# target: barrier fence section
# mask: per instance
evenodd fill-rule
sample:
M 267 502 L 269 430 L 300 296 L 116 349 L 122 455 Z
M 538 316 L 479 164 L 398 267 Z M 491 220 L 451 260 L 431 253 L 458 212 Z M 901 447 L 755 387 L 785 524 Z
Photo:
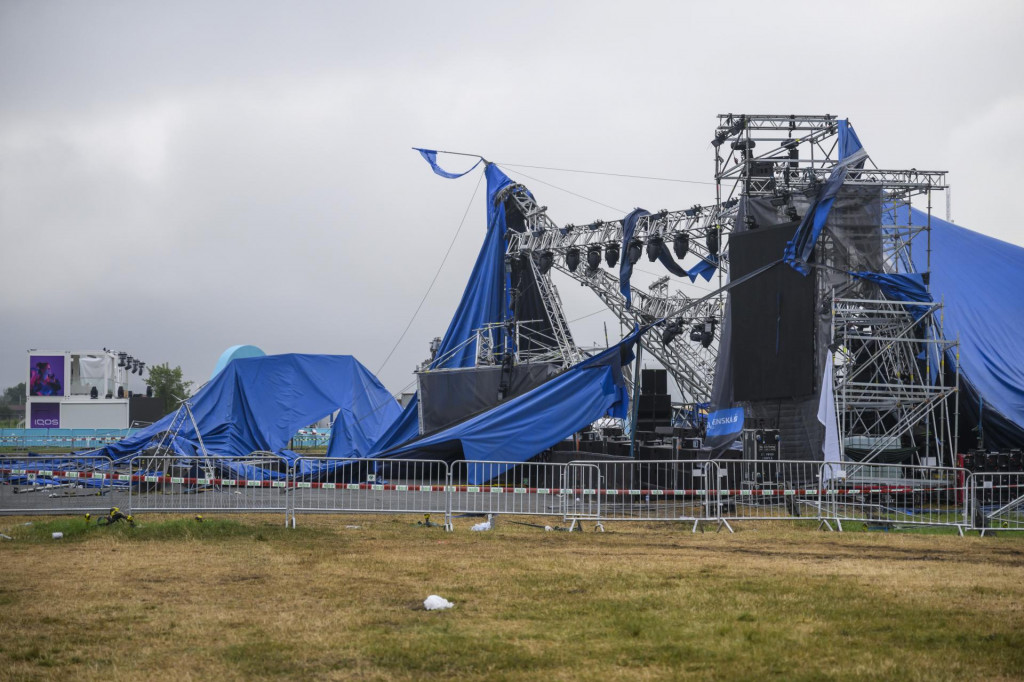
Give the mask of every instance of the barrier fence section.
M 212 456 L 189 458 L 173 455 L 149 456 L 134 456 L 129 460 L 127 476 L 130 480 L 128 508 L 132 514 L 144 512 L 170 512 L 187 513 L 213 511 L 220 512 L 279 512 L 287 519 L 289 479 L 289 469 L 285 460 L 272 455 L 241 458 Z
M 822 464 L 818 462 L 791 460 L 747 460 L 722 459 L 716 460 L 719 513 L 726 522 L 738 520 L 787 520 L 810 519 L 819 520 L 822 505 L 821 488 Z
M 565 464 L 529 462 L 505 462 L 499 461 L 477 462 L 458 461 L 451 465 L 451 483 L 449 500 L 451 515 L 470 514 L 557 516 L 565 518 L 567 499 L 574 495 L 567 480 L 567 469 Z
M 137 429 L 91 429 L 1 428 L 0 433 L 0 447 L 9 450 L 22 450 L 52 448 L 73 451 L 102 447 L 122 439 L 134 433 Z
M 821 516 L 823 520 L 835 522 L 840 531 L 844 521 L 861 521 L 886 527 L 894 526 L 919 525 L 956 527 L 961 534 L 972 526 L 968 510 L 968 496 L 964 494 L 967 472 L 964 468 L 844 462 L 837 476 L 828 476 L 826 469 L 837 465 L 821 465 L 827 479 L 823 492 Z
M 116 475 L 110 457 L 39 456 L 0 457 L 0 514 L 64 514 L 108 511 L 111 506 L 124 506 L 127 499 L 128 485 Z
M 983 535 L 990 530 L 1000 530 L 1019 531 L 1024 530 L 1024 472 L 975 472 L 968 477 L 968 487 L 970 494 L 973 526 Z
M 844 523 L 861 522 L 882 527 L 924 525 L 980 530 L 995 529 L 1024 530 L 1024 473 L 997 472 L 968 474 L 964 468 L 879 464 L 733 460 L 693 461 L 578 461 L 567 464 L 531 462 L 446 462 L 431 460 L 382 460 L 300 457 L 291 464 L 273 455 L 256 454 L 246 458 L 139 455 L 121 463 L 97 456 L 0 455 L 0 514 L 85 513 L 120 507 L 130 512 L 280 512 L 293 526 L 299 513 L 436 513 L 451 530 L 453 515 L 503 515 L 558 516 L 575 526 L 584 521 L 663 521 L 712 522 L 813 519 L 841 531 Z
M 573 463 L 594 468 L 599 478 L 597 501 L 600 519 L 607 521 L 678 521 L 693 522 L 694 530 L 701 521 L 720 521 L 717 484 L 718 468 L 716 462 L 700 460 L 632 460 L 620 462 L 597 461 Z
M 445 526 L 450 528 L 448 489 L 450 474 L 448 465 L 444 461 L 430 460 L 375 460 L 360 458 L 301 457 L 295 460 L 291 474 L 293 487 L 290 522 L 294 527 L 297 513 L 410 513 L 437 514 L 444 518 Z

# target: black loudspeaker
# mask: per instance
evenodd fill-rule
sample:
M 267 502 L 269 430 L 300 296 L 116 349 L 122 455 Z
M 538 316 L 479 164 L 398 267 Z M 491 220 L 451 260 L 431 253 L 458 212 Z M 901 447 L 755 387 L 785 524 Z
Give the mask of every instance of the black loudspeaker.
M 661 369 L 643 369 L 641 372 L 641 394 L 668 394 L 667 379 L 667 370 Z
M 807 396 L 814 392 L 815 274 L 803 275 L 787 265 L 780 263 L 734 288 L 730 295 L 731 355 L 735 401 L 756 401 Z M 732 235 L 730 244 L 731 278 L 736 280 L 778 260 L 799 224 L 794 222 Z

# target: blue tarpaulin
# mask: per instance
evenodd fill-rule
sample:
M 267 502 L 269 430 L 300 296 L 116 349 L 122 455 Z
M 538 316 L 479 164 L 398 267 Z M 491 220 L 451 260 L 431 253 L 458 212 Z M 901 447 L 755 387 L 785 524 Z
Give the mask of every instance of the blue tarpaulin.
M 414 148 L 430 165 L 435 174 L 450 179 L 454 179 L 459 178 L 467 174 L 473 170 L 483 162 L 482 158 L 478 159 L 476 163 L 467 170 L 461 173 L 452 173 L 441 168 L 436 161 L 438 151 L 418 148 Z
M 458 307 L 442 340 L 431 369 L 471 367 L 475 365 L 477 348 L 475 342 L 469 341 L 475 334 L 476 330 L 488 324 L 503 322 L 509 314 L 505 270 L 504 266 L 506 221 L 504 206 L 496 201 L 498 193 L 513 182 L 495 164 L 486 164 L 485 171 L 487 186 L 487 234 Z
M 819 189 L 817 195 L 806 212 L 793 238 L 787 245 L 784 255 L 786 263 L 806 276 L 810 271 L 806 264 L 810 258 L 812 251 L 823 228 L 836 198 L 851 168 L 861 168 L 868 157 L 848 120 L 841 120 L 838 127 L 839 141 L 839 162 L 834 166 L 828 179 Z
M 1020 446 L 1024 439 L 1024 248 L 967 229 L 931 216 L 931 267 L 930 288 L 932 297 L 943 304 L 943 334 L 946 339 L 959 339 L 961 382 L 966 398 L 961 398 L 960 407 L 977 417 L 979 403 L 984 402 L 985 446 L 990 447 Z M 925 226 L 929 219 L 925 212 L 913 209 L 904 207 L 883 211 L 883 224 Z M 914 250 L 920 257 L 916 265 L 907 263 L 905 267 L 923 271 L 927 265 L 920 260 L 923 250 Z M 968 431 L 962 424 L 961 433 Z
M 284 354 L 271 356 L 235 359 L 190 399 L 191 410 L 208 454 L 241 457 L 256 451 L 282 453 L 295 432 L 339 410 L 332 435 L 332 447 L 338 455 L 364 456 L 401 412 L 398 404 L 376 378 L 352 356 Z M 132 455 L 159 440 L 161 433 L 172 429 L 176 416 L 172 413 L 150 426 L 95 453 L 118 460 Z M 187 455 L 196 454 L 198 442 L 191 420 L 186 417 L 181 424 L 174 450 Z
M 411 457 L 459 446 L 466 460 L 480 462 L 519 462 L 527 460 L 605 415 L 625 419 L 628 414 L 629 397 L 621 373 L 621 366 L 632 359 L 632 349 L 641 332 L 635 332 L 614 347 L 576 365 L 537 388 L 456 425 L 394 449 L 374 455 L 384 457 Z M 484 471 L 470 467 L 471 482 L 480 483 Z M 490 476 L 500 473 L 492 467 L 487 469 Z
M 631 306 L 631 292 L 630 281 L 633 269 L 633 264 L 628 257 L 629 249 L 637 223 L 641 217 L 650 215 L 648 211 L 637 207 L 622 220 L 623 230 L 623 238 L 620 249 L 621 256 L 619 273 L 620 291 L 624 297 L 627 311 Z
M 877 284 L 887 299 L 896 301 L 909 302 L 931 303 L 933 299 L 924 283 L 923 275 L 916 273 L 886 273 L 864 272 L 851 272 L 853 276 L 873 282 Z M 908 310 L 918 319 L 927 312 L 927 306 L 907 306 Z

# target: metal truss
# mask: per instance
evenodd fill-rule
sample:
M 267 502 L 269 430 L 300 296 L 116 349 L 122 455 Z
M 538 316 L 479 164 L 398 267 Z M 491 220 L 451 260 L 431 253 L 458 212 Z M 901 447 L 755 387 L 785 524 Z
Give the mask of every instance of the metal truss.
M 710 397 L 717 352 L 717 333 L 712 345 L 706 348 L 688 338 L 689 324 L 702 323 L 710 318 L 721 321 L 721 299 L 717 297 L 692 307 L 678 337 L 666 344 L 661 334 L 653 332 L 644 335 L 642 342 L 644 349 L 652 354 L 671 374 L 683 395 L 684 402 L 707 402 Z M 691 300 L 680 293 L 667 294 L 667 277 L 655 284 L 650 292 L 631 287 L 633 306 L 627 311 L 625 301 L 620 291 L 618 278 L 601 269 L 590 270 L 582 266 L 572 271 L 556 261 L 555 268 L 590 288 L 627 327 L 646 324 L 664 317 L 673 311 L 692 305 Z
M 833 297 L 831 301 L 833 348 L 837 350 L 834 374 L 835 399 L 845 446 L 856 445 L 868 451 L 865 461 L 870 461 L 888 449 L 899 448 L 906 444 L 918 448 L 920 457 L 936 457 L 937 465 L 953 465 L 953 445 L 957 435 L 949 404 L 958 389 L 958 368 L 952 368 L 953 385 L 946 384 L 948 360 L 956 362 L 957 354 L 949 352 L 958 345 L 942 337 L 939 314 L 941 304 L 909 304 L 904 302 Z
M 511 231 L 507 234 L 509 255 L 527 256 L 538 279 L 554 290 L 547 274 L 542 274 L 537 266 L 540 255 L 550 257 L 554 268 L 591 289 L 627 328 L 660 319 L 679 309 L 688 308 L 686 319 L 676 321 L 685 329 L 667 345 L 659 333 L 646 334 L 642 344 L 670 373 L 688 402 L 705 402 L 709 400 L 718 344 L 717 334 L 708 348 L 687 339 L 690 326 L 714 319 L 717 331 L 725 302 L 721 296 L 694 306 L 691 299 L 680 291 L 669 293 L 669 277 L 662 278 L 647 292 L 632 287 L 633 308 L 627 310 L 619 288 L 618 277 L 600 268 L 590 269 L 584 264 L 570 270 L 565 257 L 573 249 L 585 259 L 586 252 L 592 250 L 621 249 L 623 238 L 623 220 L 596 221 L 588 225 L 559 227 L 546 215 L 546 207 L 538 205 L 523 185 L 513 185 L 505 190 L 516 201 L 526 227 L 522 232 Z M 672 211 L 663 210 L 640 218 L 634 228 L 633 240 L 641 246 L 657 238 L 668 244 L 684 234 L 688 252 L 721 268 L 727 267 L 727 259 L 720 256 L 717 263 L 711 259 L 722 252 L 722 241 L 734 222 L 737 201 L 720 206 L 712 207 L 696 205 L 687 209 Z M 542 291 L 554 324 L 556 317 L 567 330 L 556 293 L 549 295 Z M 628 258 L 627 253 L 620 253 L 618 258 Z M 508 195 L 499 195 L 499 202 Z
M 817 116 L 796 115 L 788 116 L 720 114 L 712 145 L 716 151 L 716 179 L 719 185 L 720 199 L 723 186 L 728 199 L 740 194 L 781 196 L 796 191 L 806 191 L 825 181 L 838 161 L 838 118 L 829 114 Z M 905 197 L 947 187 L 945 171 L 893 170 L 868 167 L 850 171 L 846 185 L 881 185 L 886 199 Z

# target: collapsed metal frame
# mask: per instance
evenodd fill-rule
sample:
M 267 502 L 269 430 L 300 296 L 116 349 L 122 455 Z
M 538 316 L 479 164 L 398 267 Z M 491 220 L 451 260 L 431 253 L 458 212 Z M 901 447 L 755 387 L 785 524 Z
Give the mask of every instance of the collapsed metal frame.
M 524 218 L 525 228 L 523 232 L 510 231 L 508 235 L 508 257 L 523 257 L 531 263 L 538 281 L 550 282 L 550 272 L 541 273 L 537 263 L 542 256 L 552 258 L 552 267 L 591 289 L 627 328 L 662 318 L 677 310 L 688 309 L 686 324 L 713 319 L 720 322 L 724 307 L 724 296 L 718 296 L 694 305 L 696 298 L 689 296 L 681 289 L 670 290 L 668 277 L 659 278 L 647 291 L 631 286 L 633 304 L 628 310 L 620 291 L 618 277 L 599 266 L 594 269 L 582 263 L 570 269 L 566 256 L 571 252 L 582 253 L 597 251 L 605 258 L 610 248 L 618 254 L 617 258 L 627 258 L 629 253 L 621 252 L 623 237 L 623 220 L 598 220 L 587 225 L 558 227 L 546 214 L 546 207 L 539 206 L 523 185 L 513 184 L 506 190 L 517 203 Z M 672 211 L 664 210 L 639 218 L 634 228 L 633 241 L 641 248 L 652 240 L 670 243 L 682 234 L 686 236 L 688 252 L 717 267 L 720 282 L 728 262 L 720 247 L 723 233 L 733 221 L 737 201 L 714 207 L 696 205 L 686 209 Z M 643 348 L 657 359 L 672 375 L 686 402 L 700 403 L 709 401 L 719 338 L 716 332 L 708 348 L 683 339 L 665 344 L 659 334 L 646 334 L 641 341 Z M 545 302 L 558 300 L 553 296 L 545 296 Z
M 835 397 L 843 452 L 850 441 L 868 445 L 865 462 L 904 442 L 917 449 L 922 461 L 952 462 L 958 434 L 959 369 L 956 342 L 943 338 L 940 302 L 928 305 L 898 303 L 879 296 L 870 300 L 854 294 L 855 281 L 851 275 L 845 285 L 825 291 L 819 283 L 818 300 L 830 304 L 832 335 L 830 349 L 841 348 L 847 353 L 834 367 Z M 712 145 L 715 151 L 716 195 L 719 206 L 741 195 L 771 197 L 777 205 L 792 205 L 793 195 L 812 196 L 839 162 L 839 118 L 831 115 L 720 115 Z M 931 264 L 931 232 L 932 192 L 947 189 L 945 171 L 879 169 L 868 156 L 863 168 L 850 169 L 844 185 L 879 187 L 884 209 L 893 224 L 880 227 L 884 272 L 924 273 L 926 287 Z M 899 208 L 907 207 L 906 216 L 915 197 L 924 197 L 927 208 L 925 225 L 899 225 Z M 829 240 L 823 235 L 818 248 L 818 260 L 835 271 Z M 919 254 L 924 240 L 925 258 L 915 260 L 915 245 Z

